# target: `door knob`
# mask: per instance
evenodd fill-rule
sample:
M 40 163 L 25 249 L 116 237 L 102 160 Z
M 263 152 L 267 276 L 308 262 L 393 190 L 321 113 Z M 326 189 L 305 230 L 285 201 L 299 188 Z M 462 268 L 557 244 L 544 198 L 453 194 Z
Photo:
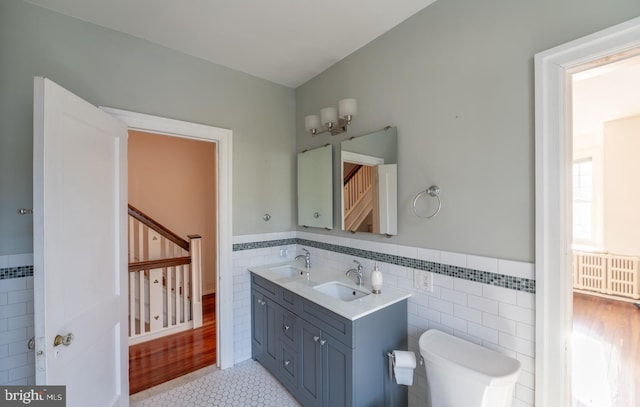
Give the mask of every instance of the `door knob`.
M 72 333 L 68 333 L 68 334 L 64 336 L 60 335 L 56 335 L 56 336 L 54 340 L 54 347 L 56 347 L 60 345 L 69 346 L 73 341 L 74 337 Z

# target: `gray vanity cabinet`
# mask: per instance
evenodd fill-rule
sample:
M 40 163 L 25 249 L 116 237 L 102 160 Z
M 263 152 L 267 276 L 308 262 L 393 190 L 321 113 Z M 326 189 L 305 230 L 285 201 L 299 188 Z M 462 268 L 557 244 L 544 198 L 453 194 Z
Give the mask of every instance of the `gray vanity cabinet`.
M 397 349 L 407 349 L 407 303 L 406 299 L 390 305 L 352 321 L 251 272 L 252 328 L 252 356 L 277 378 L 305 407 L 328 407 L 388 405 L 390 395 L 387 352 Z M 393 383 L 394 405 L 407 405 L 407 388 Z

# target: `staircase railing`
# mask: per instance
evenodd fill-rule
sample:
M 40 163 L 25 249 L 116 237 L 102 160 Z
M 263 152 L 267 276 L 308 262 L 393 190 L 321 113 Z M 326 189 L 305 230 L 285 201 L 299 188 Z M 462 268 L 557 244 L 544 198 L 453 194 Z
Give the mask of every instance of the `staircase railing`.
M 357 230 L 373 209 L 374 199 L 373 195 L 374 173 L 374 167 L 363 165 L 358 168 L 356 172 L 352 173 L 344 183 L 344 206 L 345 230 Z
M 201 236 L 190 234 L 188 242 L 129 204 L 129 343 L 133 344 L 185 330 L 202 326 L 201 257 Z

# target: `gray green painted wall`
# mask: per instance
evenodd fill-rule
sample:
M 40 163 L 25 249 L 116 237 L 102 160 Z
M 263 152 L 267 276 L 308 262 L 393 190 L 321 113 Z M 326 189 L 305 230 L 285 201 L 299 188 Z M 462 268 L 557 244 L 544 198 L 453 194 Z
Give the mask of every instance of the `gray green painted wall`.
M 32 206 L 32 110 L 33 76 L 45 76 L 93 104 L 133 111 L 231 129 L 233 134 L 233 230 L 236 235 L 293 230 L 296 221 L 295 200 L 295 99 L 294 90 L 161 47 L 139 39 L 58 14 L 18 0 L 3 0 L 0 4 L 0 255 L 32 252 L 32 216 L 18 216 L 17 208 Z M 264 222 L 261 217 L 267 211 L 273 216 L 270 222 Z
M 640 3 L 636 0 L 544 0 L 531 2 L 440 0 L 295 90 L 166 49 L 148 42 L 57 14 L 18 0 L 0 1 L 0 255 L 32 252 L 31 216 L 18 216 L 15 209 L 32 205 L 32 82 L 35 75 L 46 76 L 94 104 L 233 129 L 233 234 L 238 235 L 294 230 L 296 223 L 295 153 L 330 142 L 336 144 L 335 155 L 342 140 L 392 125 L 398 126 L 399 179 L 399 234 L 391 239 L 362 234 L 357 238 L 523 261 L 534 261 L 534 175 L 533 54 L 640 15 Z M 303 117 L 345 97 L 358 97 L 360 111 L 347 135 L 310 137 L 304 133 Z M 414 195 L 436 182 L 442 189 L 443 211 L 433 220 L 417 220 L 410 211 Z M 339 199 L 334 198 L 334 225 L 339 225 Z M 273 215 L 269 223 L 261 219 L 266 211 Z M 317 233 L 344 234 L 337 229 Z M 339 197 L 337 181 L 333 193 Z
M 359 238 L 462 253 L 532 262 L 534 258 L 535 227 L 534 142 L 534 54 L 633 18 L 640 15 L 640 3 L 636 0 L 544 0 L 540 1 L 472 0 L 440 0 L 296 89 L 296 130 L 298 151 L 330 142 L 334 143 L 390 125 L 398 126 L 399 224 L 397 237 L 387 238 L 362 233 Z M 304 117 L 345 97 L 357 97 L 359 113 L 346 135 L 310 137 L 304 133 Z M 433 184 L 440 185 L 443 209 L 435 219 L 419 220 L 412 214 L 411 205 L 415 194 Z M 334 223 L 339 225 L 339 198 L 334 198 Z M 316 232 L 338 235 L 345 233 L 335 229 Z M 334 181 L 334 196 L 339 197 L 339 185 Z

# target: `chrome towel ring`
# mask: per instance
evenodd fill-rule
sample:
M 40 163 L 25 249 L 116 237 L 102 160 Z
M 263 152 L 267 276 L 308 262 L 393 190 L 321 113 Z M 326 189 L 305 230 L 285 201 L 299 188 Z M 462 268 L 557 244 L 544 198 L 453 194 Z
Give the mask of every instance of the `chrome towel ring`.
M 431 185 L 427 190 L 419 192 L 415 197 L 413 201 L 413 211 L 415 215 L 421 218 L 425 219 L 429 219 L 434 217 L 440 212 L 442 204 L 440 197 L 439 198 L 440 188 L 436 185 Z M 417 212 L 416 207 L 417 201 L 424 195 L 428 195 L 437 199 L 438 203 L 437 208 L 434 213 L 428 216 L 422 216 Z

